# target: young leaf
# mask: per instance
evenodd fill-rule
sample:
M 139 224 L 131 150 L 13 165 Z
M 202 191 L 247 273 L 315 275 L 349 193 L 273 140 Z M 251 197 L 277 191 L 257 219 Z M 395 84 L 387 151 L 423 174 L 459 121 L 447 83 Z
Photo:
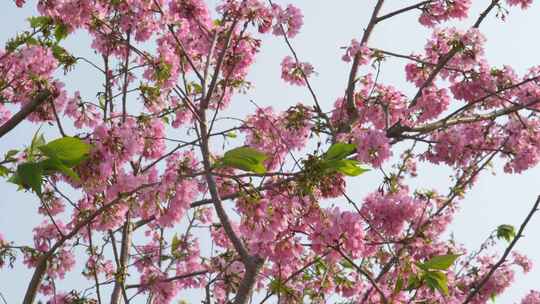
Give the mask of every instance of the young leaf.
M 27 150 L 28 160 L 33 160 L 36 149 L 41 146 L 45 144 L 45 139 L 43 135 L 39 133 L 39 128 L 38 130 L 34 135 L 32 139 L 30 147 Z
M 404 281 L 402 277 L 401 276 L 396 280 L 396 284 L 394 288 L 394 293 L 398 293 L 402 290 L 403 290 Z
M 60 23 L 55 26 L 54 35 L 57 42 L 58 42 L 64 39 L 68 36 L 68 29 L 67 25 L 63 24 L 64 23 Z
M 419 265 L 422 265 L 421 268 L 427 269 L 446 270 L 451 266 L 460 255 L 450 254 L 448 255 L 435 256 L 430 259 L 424 263 Z
M 7 176 L 10 172 L 10 170 L 4 166 L 2 165 L 0 165 L 0 176 L 3 177 Z
M 411 274 L 411 275 L 408 279 L 408 283 L 406 288 L 404 289 L 407 291 L 411 291 L 420 288 L 422 283 L 421 278 L 413 274 Z
M 49 142 L 48 144 L 38 147 L 44 154 L 50 158 L 57 159 L 67 166 L 72 167 L 77 165 L 81 163 L 87 156 L 90 150 L 90 145 L 86 143 L 80 139 L 73 137 L 65 137 Z
M 370 170 L 360 166 L 360 162 L 354 160 L 344 159 L 339 160 L 333 160 L 325 161 L 324 164 L 326 168 L 342 173 L 348 176 L 358 176 Z
M 353 154 L 356 148 L 356 145 L 354 144 L 337 143 L 332 145 L 326 153 L 324 157 L 324 159 L 329 160 L 339 160 L 343 159 L 352 154 Z
M 5 158 L 6 160 L 11 159 L 20 151 L 18 150 L 17 150 L 14 149 L 10 150 L 6 153 Z
M 171 244 L 171 255 L 175 257 L 178 255 L 177 251 L 180 245 L 181 245 L 181 241 L 176 234 L 173 237 Z
M 16 175 L 18 176 L 15 178 L 20 184 L 20 185 L 26 189 L 31 189 L 39 196 L 41 196 L 41 186 L 43 174 L 43 169 L 40 164 L 32 162 L 29 162 L 18 165 Z
M 275 279 L 270 282 L 270 289 L 273 293 L 277 293 L 290 294 L 293 292 L 292 288 L 288 287 L 282 280 L 278 279 Z
M 429 272 L 425 272 L 424 277 L 425 282 L 427 286 L 431 288 L 433 290 L 438 290 L 442 295 L 447 296 L 449 292 L 448 285 L 448 281 L 446 276 L 443 272 L 439 271 L 427 271 Z
M 68 176 L 74 180 L 78 182 L 80 181 L 80 178 L 76 172 L 72 169 L 67 166 L 59 160 L 55 158 L 49 158 L 40 162 L 45 174 L 48 174 L 56 172 L 60 172 Z
M 507 241 L 507 242 L 511 242 L 516 235 L 516 232 L 514 226 L 510 225 L 503 224 L 503 225 L 498 226 L 496 234 L 498 239 L 503 239 Z
M 46 26 L 52 23 L 53 21 L 51 17 L 41 16 L 38 16 L 34 17 L 30 17 L 27 19 L 29 22 L 31 27 L 34 28 L 38 28 Z
M 233 138 L 237 138 L 237 136 L 235 132 L 233 131 L 229 132 L 228 131 L 225 135 L 226 137 Z
M 266 172 L 263 161 L 268 158 L 264 153 L 260 152 L 255 149 L 247 147 L 240 147 L 226 152 L 221 160 L 219 165 L 224 166 L 236 168 L 241 170 L 253 172 L 257 173 L 262 174 Z

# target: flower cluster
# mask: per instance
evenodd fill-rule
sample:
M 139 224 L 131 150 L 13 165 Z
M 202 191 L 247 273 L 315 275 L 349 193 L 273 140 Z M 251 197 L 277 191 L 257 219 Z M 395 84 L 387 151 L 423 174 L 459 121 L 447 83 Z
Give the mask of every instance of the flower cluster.
M 540 303 L 540 292 L 532 290 L 522 299 L 521 304 L 536 304 Z
M 285 35 L 290 38 L 292 38 L 298 34 L 303 24 L 303 16 L 300 10 L 296 7 L 290 4 L 284 9 L 278 4 L 273 4 L 272 8 L 274 17 L 276 19 L 276 23 L 273 27 L 273 35 Z
M 76 141 L 80 146 L 63 146 L 37 134 L 24 149 L 2 152 L 0 175 L 38 197 L 35 210 L 44 221 L 33 229 L 33 242 L 28 246 L 8 242 L 0 233 L 0 267 L 20 259 L 36 273 L 37 285 L 28 295 L 46 303 L 101 303 L 99 288 L 114 287 L 112 298 L 148 296 L 148 303 L 165 304 L 175 302 L 188 290 L 204 290 L 210 302 L 227 303 L 266 294 L 265 300 L 286 303 L 323 303 L 335 295 L 350 303 L 407 303 L 417 301 L 440 303 L 461 303 L 470 295 L 474 304 L 483 304 L 507 290 L 515 278 L 515 271 L 531 272 L 533 262 L 525 255 L 513 251 L 502 265 L 497 263 L 501 257 L 492 253 L 497 241 L 494 235 L 476 251 L 470 252 L 446 233 L 465 196 L 494 158 L 503 160 L 506 173 L 522 173 L 540 163 L 540 67 L 532 67 L 522 76 L 510 66 L 493 67 L 484 56 L 486 39 L 476 26 L 464 31 L 442 24 L 468 17 L 472 0 L 433 0 L 402 8 L 387 16 L 420 8 L 420 23 L 434 29 L 420 54 L 405 55 L 371 47 L 371 27 L 361 41 L 352 40 L 340 58 L 357 73 L 337 96 L 333 109 L 299 103 L 279 112 L 276 106 L 263 106 L 241 118 L 228 112 L 229 105 L 240 102 L 239 93 L 251 93 L 250 70 L 271 33 L 288 40 L 298 35 L 304 21 L 302 11 L 291 4 L 274 4 L 259 0 L 219 0 L 214 10 L 203 0 L 52 0 L 36 2 L 40 17 L 30 19 L 32 30 L 16 37 L 0 53 L 0 125 L 23 115 L 26 121 L 50 124 L 46 134 L 57 132 L 62 141 Z M 57 69 L 62 65 L 66 74 L 78 72 L 65 67 L 62 38 L 84 32 L 90 37 L 96 60 L 73 56 L 75 62 L 88 63 L 104 82 L 93 95 L 65 88 Z M 304 86 L 315 73 L 313 65 L 292 54 L 281 61 L 281 79 L 291 85 Z M 429 181 L 414 189 L 410 180 L 424 175 L 424 167 L 448 164 L 452 183 L 447 194 L 430 189 Z M 388 82 L 380 73 L 394 55 L 407 61 L 403 77 L 412 84 L 409 90 Z M 59 290 L 59 281 L 80 268 L 90 287 L 84 292 Z M 368 195 L 349 194 L 354 175 Z M 540 304 L 540 293 L 531 290 L 521 304 Z M 45 92 L 48 96 L 29 113 L 14 114 L 37 100 Z M 507 0 L 508 5 L 529 8 L 532 0 Z M 504 9 L 494 1 L 479 22 L 495 9 Z M 479 291 L 476 286 L 488 274 L 492 274 Z M 371 172 L 362 176 L 361 165 L 371 167 Z M 17 7 L 28 1 L 14 0 Z M 432 265 L 442 259 L 445 265 Z
M 306 62 L 297 63 L 291 56 L 286 56 L 283 60 L 281 64 L 281 70 L 282 68 L 281 77 L 282 79 L 290 84 L 302 86 L 306 85 L 306 79 L 309 78 L 314 71 L 314 69 L 312 65 Z
M 269 168 L 275 168 L 281 163 L 289 152 L 303 148 L 308 139 L 312 124 L 309 120 L 311 114 L 302 106 L 298 106 L 290 109 L 279 115 L 276 114 L 271 107 L 258 109 L 254 115 L 247 118 L 244 131 L 246 134 L 246 144 L 267 153 L 271 156 L 267 163 Z
M 463 19 L 468 16 L 468 12 L 471 6 L 472 2 L 471 0 L 457 0 L 453 1 L 441 0 L 437 0 L 435 1 L 430 1 L 422 7 L 422 13 L 419 19 L 420 23 L 426 26 L 432 27 L 442 22 L 452 19 Z

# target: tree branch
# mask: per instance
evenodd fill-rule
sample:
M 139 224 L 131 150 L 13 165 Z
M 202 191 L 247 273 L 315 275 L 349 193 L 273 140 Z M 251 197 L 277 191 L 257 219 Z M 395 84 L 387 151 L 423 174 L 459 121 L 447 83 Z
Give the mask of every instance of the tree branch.
M 357 53 L 354 57 L 353 62 L 349 76 L 347 88 L 346 93 L 346 100 L 348 115 L 355 119 L 354 91 L 356 82 L 355 80 L 358 69 L 361 54 Z M 360 44 L 363 45 L 367 43 L 372 32 L 374 28 L 378 21 L 377 17 L 382 7 L 384 0 L 378 0 L 373 11 L 371 18 L 365 31 L 362 37 Z
M 50 91 L 41 91 L 36 94 L 33 100 L 28 103 L 21 108 L 21 110 L 14 115 L 6 122 L 0 127 L 0 138 L 7 134 L 9 132 L 25 119 L 25 118 L 33 112 L 52 95 Z
M 397 15 L 414 9 L 418 9 L 427 4 L 433 1 L 434 0 L 426 0 L 419 3 L 411 5 L 384 15 L 377 18 L 376 22 L 380 22 L 386 19 L 393 17 Z
M 41 282 L 46 272 L 49 260 L 57 250 L 59 248 L 67 241 L 75 236 L 80 230 L 88 225 L 99 216 L 120 202 L 122 202 L 125 197 L 133 194 L 145 188 L 156 185 L 158 183 L 153 183 L 141 186 L 134 190 L 124 193 L 120 193 L 117 198 L 101 208 L 95 211 L 83 220 L 74 226 L 70 233 L 66 235 L 59 240 L 45 253 L 40 257 L 36 268 L 27 289 L 23 302 L 23 304 L 33 304 L 38 290 L 41 284 Z
M 119 270 L 120 274 L 116 274 L 120 276 L 120 280 L 115 280 L 114 288 L 111 297 L 111 304 L 115 304 L 119 303 L 121 294 L 122 295 L 127 304 L 127 295 L 124 287 L 127 274 L 127 270 L 129 257 L 129 249 L 131 245 L 132 233 L 132 226 L 130 222 L 130 215 L 129 211 L 128 211 L 124 225 L 122 235 L 122 240 L 120 253 L 119 260 Z
M 416 94 L 412 100 L 408 108 L 414 107 L 421 96 L 422 96 L 423 90 L 431 85 L 439 73 L 446 65 L 460 50 L 460 46 L 454 46 L 449 52 L 440 59 L 435 68 L 430 74 L 425 82 L 421 85 Z M 492 9 L 498 4 L 500 0 L 492 0 L 491 4 L 481 13 L 479 17 L 474 24 L 472 28 L 478 28 L 483 21 Z
M 535 212 L 539 210 L 540 201 L 540 197 L 539 195 L 533 207 L 525 219 L 520 228 L 517 234 L 509 245 L 506 249 L 504 253 L 496 264 L 494 264 L 490 271 L 487 273 L 477 285 L 473 283 L 472 290 L 468 295 L 463 304 L 466 304 L 472 301 L 472 299 L 476 296 L 498 268 L 503 264 L 510 253 L 517 243 L 519 239 L 523 237 L 523 232 L 525 228 L 531 219 Z
M 179 275 L 172 277 L 167 278 L 161 281 L 162 282 L 170 282 L 183 279 L 206 274 L 210 271 L 206 270 L 200 270 L 202 271 L 198 271 L 190 273 Z M 152 284 L 132 284 L 126 286 L 126 289 L 131 289 L 145 287 L 146 287 Z

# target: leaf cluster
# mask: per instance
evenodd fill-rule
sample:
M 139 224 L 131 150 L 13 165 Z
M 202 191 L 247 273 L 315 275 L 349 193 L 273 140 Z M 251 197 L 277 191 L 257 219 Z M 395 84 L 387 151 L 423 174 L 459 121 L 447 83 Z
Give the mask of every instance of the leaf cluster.
M 45 176 L 61 173 L 76 181 L 81 180 L 73 169 L 85 160 L 88 156 L 91 146 L 77 137 L 65 137 L 54 140 L 46 144 L 43 135 L 35 135 L 30 146 L 25 152 L 27 157 L 27 161 L 19 164 L 9 181 L 25 189 L 30 189 L 35 192 L 40 197 L 42 193 L 42 183 Z

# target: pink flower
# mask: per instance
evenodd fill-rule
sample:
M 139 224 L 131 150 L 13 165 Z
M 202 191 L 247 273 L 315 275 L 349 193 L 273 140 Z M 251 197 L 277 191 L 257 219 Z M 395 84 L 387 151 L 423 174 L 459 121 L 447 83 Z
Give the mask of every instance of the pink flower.
M 284 10 L 279 4 L 274 4 L 272 7 L 276 23 L 273 27 L 273 34 L 278 36 L 285 34 L 287 37 L 292 38 L 298 34 L 300 29 L 303 24 L 303 16 L 300 10 L 296 7 L 290 4 Z
M 311 114 L 308 109 L 302 106 L 293 107 L 279 115 L 275 114 L 271 107 L 262 108 L 257 110 L 255 114 L 248 117 L 246 121 L 246 127 L 243 131 L 246 135 L 246 144 L 267 153 L 271 157 L 266 161 L 269 169 L 274 168 L 283 161 L 288 152 L 302 149 L 307 141 L 312 124 L 309 120 Z
M 510 173 L 520 173 L 537 164 L 540 160 L 540 134 L 536 131 L 540 126 L 540 121 L 525 118 L 519 119 L 512 118 L 506 125 L 506 131 L 508 134 L 508 139 L 505 145 L 505 149 L 509 152 L 506 154 L 509 159 L 504 168 L 505 172 Z
M 76 91 L 73 98 L 68 99 L 64 114 L 74 119 L 74 124 L 76 128 L 90 127 L 91 128 L 95 127 L 102 120 L 101 113 L 98 108 L 94 105 L 90 103 L 83 103 L 81 99 L 80 93 Z
M 470 0 L 459 0 L 451 1 L 441 0 L 431 1 L 422 8 L 423 12 L 419 19 L 420 23 L 426 26 L 432 27 L 441 22 L 446 21 L 450 19 L 463 19 L 467 17 L 468 11 L 471 5 L 472 1 Z
M 144 273 L 140 277 L 141 286 L 139 290 L 146 292 L 150 291 L 154 296 L 152 303 L 159 304 L 169 304 L 179 291 L 178 284 L 174 281 L 170 282 L 166 281 L 168 275 L 153 268 L 146 268 Z
M 515 277 L 515 273 L 507 264 L 496 269 L 492 275 L 487 281 L 482 288 L 478 293 L 473 299 L 473 303 L 486 303 L 491 298 L 498 295 L 502 294 L 513 282 Z M 478 273 L 479 277 L 483 277 L 487 272 L 491 270 L 496 260 L 496 256 L 482 256 L 477 258 L 479 265 L 477 266 L 479 269 Z
M 513 261 L 514 263 L 522 268 L 524 273 L 528 273 L 532 269 L 533 265 L 532 261 L 526 256 L 517 252 L 512 252 Z
M 0 269 L 4 266 L 5 262 L 5 257 L 3 256 L 4 248 L 2 248 L 8 244 L 4 237 L 2 233 L 0 233 Z
M 364 65 L 368 63 L 370 58 L 372 54 L 372 52 L 367 46 L 363 45 L 362 45 L 355 39 L 353 39 L 350 46 L 346 48 L 346 53 L 342 56 L 342 60 L 346 62 L 350 62 L 355 56 L 358 56 L 359 60 L 359 65 Z
M 281 64 L 282 70 L 281 76 L 283 80 L 291 84 L 295 85 L 302 86 L 306 85 L 306 82 L 304 78 L 309 78 L 314 71 L 313 66 L 309 63 L 305 62 L 301 62 L 297 63 L 295 61 L 291 56 L 286 56 L 283 60 Z
M 433 86 L 423 89 L 422 93 L 418 99 L 416 105 L 410 110 L 412 110 L 417 122 L 424 122 L 436 118 L 447 109 L 450 103 L 450 97 L 449 97 L 446 89 L 438 89 Z
M 408 195 L 408 188 L 401 188 L 394 192 L 383 194 L 377 191 L 369 195 L 365 201 L 360 212 L 368 223 L 371 230 L 371 235 L 378 239 L 380 235 L 387 236 L 397 236 L 402 230 L 406 222 L 414 219 L 421 204 Z
M 520 5 L 522 9 L 526 9 L 532 4 L 533 0 L 508 0 L 506 1 L 509 5 L 514 6 Z
M 364 230 L 363 226 L 364 222 L 362 216 L 355 212 L 346 211 L 342 211 L 337 208 L 323 210 L 322 218 L 314 223 L 313 231 L 310 236 L 315 251 L 322 252 L 329 246 L 335 246 L 338 244 L 349 254 L 356 259 L 364 255 Z
M 540 292 L 533 290 L 531 290 L 522 300 L 521 304 L 540 304 Z
M 367 130 L 357 129 L 354 133 L 354 141 L 357 147 L 357 152 L 356 159 L 361 162 L 370 164 L 375 167 L 382 166 L 383 162 L 389 159 L 391 155 L 389 140 L 384 132 L 376 130 Z
M 3 105 L 5 104 L 0 104 L 0 124 L 2 124 L 7 121 L 7 120 L 11 118 L 11 113 L 8 108 Z

